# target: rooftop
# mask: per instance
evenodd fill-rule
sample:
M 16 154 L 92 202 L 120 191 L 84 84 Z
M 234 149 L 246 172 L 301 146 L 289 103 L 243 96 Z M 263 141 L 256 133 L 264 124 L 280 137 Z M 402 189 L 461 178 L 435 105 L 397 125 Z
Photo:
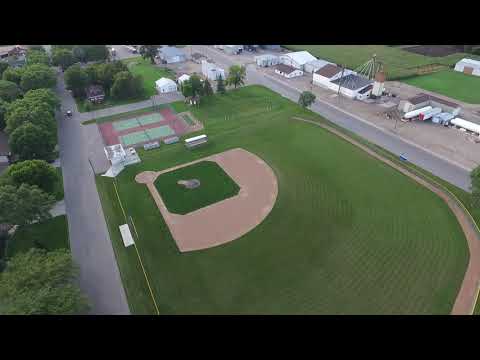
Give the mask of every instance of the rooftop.
M 429 101 L 433 101 L 452 107 L 456 108 L 460 106 L 456 103 L 445 100 L 442 99 L 428 94 L 422 93 L 420 93 L 413 97 L 408 99 L 409 102 L 414 105 L 417 105 L 421 103 Z
M 461 62 L 462 62 L 477 66 L 479 66 L 480 68 L 480 61 L 472 59 L 466 58 L 465 58 L 460 61 Z
M 297 69 L 291 66 L 284 64 L 277 64 L 279 65 L 275 65 L 274 69 L 278 70 L 283 73 L 289 74 L 296 70 L 298 70 Z
M 163 86 L 165 85 L 176 84 L 174 81 L 168 78 L 161 78 L 155 82 L 157 87 Z
M 340 86 L 351 90 L 355 90 L 360 89 L 368 85 L 373 83 L 373 81 L 366 78 L 365 77 L 354 74 L 349 74 L 333 81 L 331 82 L 339 85 L 341 85 Z
M 329 78 L 333 77 L 334 76 L 342 71 L 342 68 L 339 67 L 333 64 L 328 64 L 323 67 L 315 72 L 317 74 L 324 77 Z
M 174 47 L 170 47 L 166 46 L 168 47 L 162 47 L 160 50 L 160 51 L 164 56 L 168 57 L 181 56 L 185 56 L 185 55 L 184 51 L 178 48 Z
M 311 61 L 316 60 L 316 58 L 308 52 L 306 51 L 299 51 L 297 52 L 293 52 L 285 54 L 284 56 L 291 58 L 292 60 L 301 65 L 303 65 Z
M 104 95 L 104 91 L 102 86 L 100 85 L 91 85 L 86 89 L 86 93 L 87 97 L 98 96 L 100 95 Z

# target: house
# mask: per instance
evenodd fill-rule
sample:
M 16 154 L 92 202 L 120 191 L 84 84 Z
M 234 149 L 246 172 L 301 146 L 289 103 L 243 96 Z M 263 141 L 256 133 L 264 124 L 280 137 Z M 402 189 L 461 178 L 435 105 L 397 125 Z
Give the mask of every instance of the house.
M 304 69 L 305 64 L 314 60 L 316 60 L 316 58 L 308 52 L 306 51 L 299 51 L 297 52 L 293 52 L 285 54 L 280 57 L 281 63 L 291 66 L 295 68 L 303 71 Z
M 168 64 L 173 63 L 177 63 L 186 61 L 186 55 L 183 50 L 175 47 L 173 47 L 166 46 L 159 49 L 159 56 L 162 61 L 163 62 Z
M 321 68 L 317 70 L 313 73 L 313 84 L 315 85 L 329 88 L 330 82 L 337 79 L 341 76 L 342 72 L 342 68 L 333 64 L 326 64 Z
M 313 73 L 320 69 L 326 65 L 331 63 L 327 61 L 320 59 L 316 59 L 306 63 L 304 66 L 304 71 L 308 73 Z
M 240 54 L 243 50 L 243 45 L 223 45 L 223 49 L 225 52 L 225 53 L 233 55 Z
M 287 78 L 291 78 L 301 76 L 303 75 L 303 71 L 288 65 L 283 64 L 279 64 L 274 67 L 275 74 L 276 73 Z
M 471 75 L 480 76 L 480 61 L 466 58 L 463 59 L 456 63 L 454 70 L 457 71 L 462 72 L 465 74 Z
M 161 78 L 155 82 L 158 93 L 166 93 L 173 92 L 177 91 L 177 84 L 173 80 L 166 78 Z
M 212 80 L 216 80 L 220 77 L 225 80 L 225 71 L 221 68 L 217 67 L 215 64 L 205 60 L 202 60 L 202 73 L 207 79 Z
M 178 79 L 178 84 L 181 85 L 186 81 L 188 81 L 190 78 L 190 76 L 186 74 L 181 75 Z
M 433 108 L 440 107 L 443 112 L 447 112 L 452 114 L 455 116 L 460 114 L 461 108 L 458 104 L 453 102 L 449 101 L 424 93 L 420 93 L 415 96 L 408 99 L 400 101 L 398 108 L 402 112 L 407 113 L 427 106 L 431 106 Z
M 86 88 L 86 96 L 89 101 L 93 103 L 100 103 L 104 100 L 105 96 L 104 88 L 100 85 L 92 85 Z
M 26 61 L 26 56 L 27 48 L 23 46 L 19 45 L 12 45 L 8 46 L 0 46 L 0 60 L 7 63 L 13 67 L 20 67 L 25 65 Z
M 280 63 L 280 59 L 278 56 L 270 54 L 265 54 L 263 55 L 255 56 L 255 61 L 258 67 L 267 67 L 276 65 Z

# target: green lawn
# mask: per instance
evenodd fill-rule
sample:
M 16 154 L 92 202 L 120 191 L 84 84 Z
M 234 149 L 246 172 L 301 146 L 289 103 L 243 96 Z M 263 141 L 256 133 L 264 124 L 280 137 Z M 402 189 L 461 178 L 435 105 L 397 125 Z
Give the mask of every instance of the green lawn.
M 351 69 L 354 69 L 371 59 L 373 54 L 377 55 L 378 60 L 384 62 L 387 75 L 389 79 L 397 78 L 415 74 L 414 67 L 432 64 L 436 64 L 453 65 L 461 59 L 465 57 L 471 57 L 475 55 L 459 53 L 443 57 L 429 57 L 413 53 L 394 47 L 383 45 L 282 45 L 294 51 L 306 50 L 316 57 L 346 66 Z
M 19 228 L 12 237 L 8 240 L 7 251 L 6 253 L 7 257 L 11 257 L 20 252 L 24 252 L 34 247 L 39 247 L 47 249 L 49 251 L 61 248 L 69 249 L 68 227 L 66 215 L 61 215 L 40 223 L 33 224 Z
M 59 166 L 59 168 L 56 168 L 57 173 L 59 177 L 59 181 L 55 184 L 54 195 L 56 200 L 59 201 L 63 199 L 64 197 L 64 192 L 63 177 L 62 170 Z
M 225 172 L 217 163 L 210 161 L 204 161 L 160 175 L 154 183 L 165 204 L 170 212 L 178 214 L 186 214 L 201 208 L 237 195 L 240 189 L 238 185 Z M 178 180 L 198 179 L 201 185 L 193 190 L 177 184 Z
M 263 87 L 249 86 L 204 100 L 200 108 L 190 109 L 204 124 L 211 143 L 209 147 L 188 151 L 179 143 L 147 152 L 139 150 L 142 163 L 127 167 L 117 178 L 118 191 L 127 216 L 132 216 L 139 236 L 136 243 L 161 314 L 407 314 L 449 314 L 463 278 L 469 258 L 466 240 L 457 221 L 441 199 L 405 176 L 324 130 L 313 125 L 291 120 L 292 116 L 299 116 L 322 122 L 322 118 Z M 263 158 L 275 171 L 279 185 L 279 194 L 273 210 L 259 226 L 239 239 L 225 245 L 202 251 L 181 254 L 146 187 L 135 182 L 134 177 L 139 171 L 164 169 L 239 146 Z M 111 179 L 97 176 L 97 184 L 131 311 L 137 314 L 153 314 L 155 310 L 135 249 L 124 247 L 118 229 L 126 220 L 119 205 Z M 176 103 L 172 105 L 178 112 L 187 110 L 183 103 Z M 273 104 L 272 111 L 266 111 L 265 98 L 270 98 Z
M 464 74 L 460 72 L 447 70 L 420 76 L 404 80 L 403 82 L 426 90 L 435 92 L 471 104 L 480 104 L 480 77 Z
M 145 100 L 150 97 L 146 95 L 137 98 L 133 98 L 124 100 L 117 100 L 110 97 L 106 97 L 102 103 L 94 104 L 90 103 L 88 100 L 84 99 L 75 98 L 76 103 L 78 111 L 82 113 L 85 112 L 89 112 L 103 109 L 115 106 L 123 105 L 137 102 Z
M 154 65 L 150 64 L 150 60 L 146 60 L 140 57 L 131 58 L 122 60 L 129 68 L 129 69 L 133 75 L 142 75 L 145 92 L 147 98 L 153 95 L 157 94 L 155 87 L 155 81 L 159 80 L 160 78 L 165 77 L 175 79 L 175 74 L 171 70 L 167 68 Z

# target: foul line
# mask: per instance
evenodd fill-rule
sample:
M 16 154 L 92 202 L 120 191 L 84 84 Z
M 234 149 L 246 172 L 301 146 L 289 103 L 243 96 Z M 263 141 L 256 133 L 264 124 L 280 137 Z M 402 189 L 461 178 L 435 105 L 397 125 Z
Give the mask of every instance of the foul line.
M 474 314 L 477 304 L 479 298 L 480 290 L 480 280 L 477 286 L 477 291 L 474 303 L 473 304 L 471 315 L 475 315 Z
M 145 279 L 150 292 L 151 297 L 153 301 L 157 314 L 158 315 L 160 314 L 151 286 L 140 256 L 136 243 L 134 243 L 134 247 L 136 251 Z M 121 208 L 126 221 L 128 224 L 128 220 L 125 212 L 120 198 L 119 195 L 116 184 L 114 179 L 113 183 L 114 185 L 115 191 Z M 137 241 L 139 237 L 132 217 L 130 217 L 134 228 L 134 230 L 137 236 Z

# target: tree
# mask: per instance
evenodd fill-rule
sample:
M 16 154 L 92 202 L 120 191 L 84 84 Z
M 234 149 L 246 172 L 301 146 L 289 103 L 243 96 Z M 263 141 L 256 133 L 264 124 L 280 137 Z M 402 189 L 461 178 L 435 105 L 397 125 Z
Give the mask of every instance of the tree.
M 104 45 L 80 45 L 80 46 L 83 50 L 85 54 L 85 60 L 88 61 L 103 61 L 107 60 L 109 56 L 109 52 L 106 46 Z
M 52 134 L 42 127 L 28 122 L 26 122 L 11 133 L 9 137 L 9 144 L 13 153 L 18 155 L 21 160 L 39 159 L 50 160 L 52 159 L 53 152 L 56 142 Z
M 312 92 L 308 91 L 303 91 L 300 96 L 299 99 L 298 103 L 303 107 L 308 107 L 311 105 L 315 102 L 316 97 Z
M 26 58 L 26 64 L 29 65 L 36 64 L 40 64 L 49 65 L 50 61 L 50 60 L 48 56 L 45 51 L 38 50 L 34 49 L 30 49 L 27 51 Z
M 46 52 L 45 48 L 41 45 L 30 45 L 27 47 L 31 50 L 33 50 L 40 51 L 46 53 Z
M 224 94 L 226 92 L 223 77 L 219 76 L 217 79 L 217 93 Z
M 3 73 L 9 66 L 9 64 L 5 62 L 0 62 L 0 80 L 2 77 Z
M 19 162 L 9 166 L 6 171 L 6 176 L 11 179 L 13 185 L 18 186 L 24 183 L 31 185 L 35 185 L 45 192 L 53 195 L 54 193 L 56 183 L 59 181 L 59 175 L 54 167 L 43 160 L 27 160 L 25 161 Z
M 25 98 L 23 99 L 19 99 L 10 104 L 7 112 L 5 116 L 5 120 L 6 124 L 5 131 L 10 134 L 23 124 L 28 122 L 41 127 L 47 131 L 52 140 L 56 139 L 56 124 L 54 116 L 54 109 L 46 102 L 39 98 Z
M 72 90 L 74 97 L 83 97 L 85 94 L 85 89 L 89 82 L 89 78 L 87 72 L 78 65 L 74 65 L 70 67 L 65 71 L 65 82 L 68 89 Z
M 4 80 L 0 80 L 0 99 L 10 102 L 16 99 L 21 95 L 21 91 L 17 84 L 13 82 Z
M 128 72 L 128 69 L 126 65 L 120 61 L 113 61 L 115 62 L 101 64 L 96 67 L 96 76 L 97 82 L 103 86 L 106 92 L 109 92 L 113 84 L 115 79 L 115 75 L 121 72 Z
M 124 99 L 135 98 L 139 96 L 143 93 L 143 89 L 142 80 L 140 76 L 133 76 L 129 71 L 123 71 L 116 74 L 114 78 L 114 82 L 111 89 L 111 94 L 113 98 L 120 99 Z
M 210 96 L 213 95 L 213 90 L 211 85 L 208 79 L 207 78 L 204 82 L 203 90 L 203 94 L 206 96 Z
M 64 70 L 65 70 L 76 62 L 75 61 L 72 51 L 64 48 L 57 48 L 53 50 L 52 51 L 52 61 L 53 65 L 58 66 L 59 66 Z
M 76 279 L 78 275 L 78 268 L 73 262 L 70 252 L 64 248 L 48 252 L 43 249 L 34 249 L 18 254 L 8 260 L 5 270 L 0 275 L 0 313 L 8 315 L 72 315 L 85 313 L 89 308 L 87 299 L 79 289 Z
M 31 90 L 24 94 L 23 100 L 34 102 L 42 102 L 47 104 L 53 109 L 51 110 L 56 110 L 60 108 L 60 101 L 53 91 L 50 89 L 43 88 Z
M 86 62 L 86 53 L 84 48 L 78 45 L 71 48 L 72 54 L 75 61 L 76 62 Z
M 151 63 L 154 64 L 155 62 L 155 56 L 157 55 L 158 51 L 158 45 L 142 45 L 141 47 L 140 45 L 139 51 L 143 59 L 150 59 Z
M 20 83 L 20 87 L 25 91 L 33 89 L 44 88 L 53 88 L 56 84 L 56 77 L 55 73 L 49 66 L 42 64 L 34 64 L 26 67 L 22 74 Z
M 8 110 L 9 104 L 5 101 L 1 99 L 0 100 L 0 131 L 3 131 L 6 125 L 5 118 L 5 116 Z
M 472 199 L 472 205 L 475 207 L 479 207 L 480 203 L 480 166 L 477 167 L 471 171 L 470 175 L 471 179 Z
M 25 68 L 24 67 L 18 68 L 13 67 L 9 67 L 3 72 L 2 79 L 4 80 L 13 82 L 17 84 L 18 85 L 20 85 L 21 79 Z
M 55 202 L 54 196 L 47 194 L 38 187 L 34 185 L 22 184 L 18 187 L 8 184 L 0 187 L 0 223 L 15 225 L 26 225 L 36 221 L 43 221 L 51 218 L 50 211 Z
M 202 96 L 203 94 L 203 86 L 202 81 L 198 75 L 196 74 L 192 74 L 189 80 L 190 84 L 191 84 L 193 96 Z
M 185 98 L 192 97 L 193 95 L 193 91 L 192 86 L 190 80 L 187 80 L 182 83 L 181 88 L 182 93 Z
M 244 80 L 246 76 L 246 70 L 245 66 L 233 65 L 229 68 L 229 74 L 226 80 L 226 85 L 230 86 L 233 85 L 235 89 L 236 88 L 240 85 L 244 85 Z

